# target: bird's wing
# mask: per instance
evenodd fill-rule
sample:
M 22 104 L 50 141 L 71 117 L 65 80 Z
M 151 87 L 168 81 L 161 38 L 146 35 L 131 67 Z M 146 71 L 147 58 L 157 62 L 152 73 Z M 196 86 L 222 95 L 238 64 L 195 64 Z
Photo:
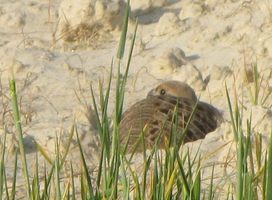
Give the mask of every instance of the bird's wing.
M 128 140 L 128 146 L 131 146 L 137 143 L 140 138 L 141 134 L 144 134 L 145 141 L 149 146 L 149 142 L 147 140 L 149 134 L 150 128 L 151 125 L 155 130 L 157 126 L 157 128 L 160 129 L 160 124 L 152 124 L 157 107 L 156 100 L 155 101 L 148 99 L 144 99 L 136 103 L 126 111 L 123 113 L 121 121 L 119 126 L 120 134 L 120 139 L 122 144 L 125 145 Z M 140 148 L 143 146 L 139 144 Z M 143 132 L 144 127 L 145 131 Z
M 165 96 L 156 96 L 141 100 L 128 109 L 123 115 L 120 124 L 120 138 L 123 145 L 128 141 L 128 146 L 134 145 L 139 139 L 142 132 L 144 135 L 144 141 L 148 147 L 153 146 L 155 143 L 158 137 L 162 138 L 172 139 L 174 135 L 177 140 L 181 139 L 183 135 L 183 131 L 192 113 L 194 106 L 190 100 L 182 98 L 178 99 L 170 96 Z M 194 114 L 186 132 L 184 135 L 184 142 L 189 142 L 204 138 L 206 134 L 216 129 L 217 125 L 217 120 L 219 113 L 216 108 L 208 104 L 199 101 Z M 163 142 L 158 142 L 159 147 L 164 146 Z M 138 149 L 141 150 L 142 146 Z

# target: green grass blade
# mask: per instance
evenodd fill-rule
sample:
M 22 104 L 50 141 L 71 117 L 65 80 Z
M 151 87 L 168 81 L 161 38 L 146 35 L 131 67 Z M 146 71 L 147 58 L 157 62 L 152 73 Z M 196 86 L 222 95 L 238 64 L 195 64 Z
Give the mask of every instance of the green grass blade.
M 0 147 L 2 153 L 1 154 L 0 169 L 0 197 L 4 196 L 3 195 L 4 185 L 4 172 L 5 162 L 4 157 L 5 159 L 5 154 L 6 146 L 5 148 L 6 142 L 6 130 L 4 133 L 4 137 L 2 147 L 0 145 L 1 149 Z
M 100 187 L 101 180 L 103 169 L 103 167 L 104 153 L 103 154 L 104 150 L 102 147 L 100 158 L 99 164 L 97 177 L 96 182 L 97 187 Z M 99 191 L 95 191 L 97 192 Z M 97 197 L 97 193 L 96 194 Z
M 257 169 L 259 170 L 261 169 L 262 153 L 262 137 L 260 133 L 259 132 L 256 136 L 255 134 L 255 152 L 257 165 Z
M 178 164 L 179 166 L 181 182 L 183 183 L 183 186 L 185 190 L 184 190 L 186 193 L 182 195 L 190 195 L 191 191 L 190 193 L 190 188 L 189 184 L 187 180 L 187 177 L 186 177 L 182 162 L 180 157 L 179 156 L 178 154 L 177 158 Z
M 56 142 L 55 146 L 56 148 L 55 147 L 56 153 L 56 157 L 54 165 L 55 167 L 55 179 L 56 189 L 55 187 L 56 191 L 56 198 L 57 200 L 61 200 L 61 195 L 62 197 L 61 193 L 60 184 L 60 164 L 59 153 L 60 155 L 59 148 L 59 139 L 56 137 L 55 143 Z
M 131 44 L 129 53 L 128 58 L 126 70 L 124 76 L 125 77 L 129 76 L 128 75 L 129 68 L 131 61 L 133 51 L 135 44 L 136 37 L 137 33 L 138 25 L 138 21 L 136 21 L 135 29 L 134 30 Z
M 134 185 L 135 189 L 134 190 L 136 194 L 136 198 L 133 199 L 140 199 L 141 195 L 141 189 L 139 181 L 139 177 L 138 179 L 137 175 L 133 169 L 132 169 L 130 164 L 128 160 L 124 157 L 124 162 L 126 163 L 126 167 L 127 166 L 131 176 L 132 176 L 133 182 L 134 180 Z
M 92 182 L 91 184 L 91 179 L 90 175 L 88 171 L 88 169 L 85 158 L 83 152 L 81 144 L 79 138 L 78 133 L 76 128 L 76 133 L 78 145 L 80 151 L 81 159 L 83 163 L 84 173 L 86 177 L 87 181 L 88 191 L 91 197 L 93 197 L 94 196 Z
M 43 173 L 44 177 L 44 182 L 43 180 L 44 187 L 43 192 L 41 198 L 42 199 L 48 199 L 48 192 L 47 177 L 47 171 L 45 163 L 43 167 L 44 171 Z
M 178 166 L 176 166 L 175 169 L 171 170 L 172 171 L 168 181 L 164 184 L 166 185 L 165 188 L 166 188 L 165 190 L 165 194 L 166 198 L 164 199 L 170 199 L 173 191 L 173 188 L 176 178 L 177 173 L 178 169 L 177 171 Z
M 201 186 L 201 181 L 200 166 L 200 157 L 199 160 L 198 165 L 196 171 L 197 169 L 197 173 L 193 184 L 193 189 L 194 199 L 196 200 L 200 200 Z
M 211 179 L 209 187 L 209 191 L 208 200 L 212 200 L 214 198 L 213 187 L 214 182 L 213 184 L 214 176 L 214 165 L 215 167 L 214 163 L 212 169 Z
M 16 150 L 15 153 L 15 160 L 14 164 L 13 179 L 12 186 L 11 195 L 11 199 L 13 200 L 15 199 L 16 187 L 17 170 L 18 168 L 17 161 L 18 163 L 18 150 Z
M 125 49 L 126 39 L 127 34 L 128 22 L 130 10 L 130 0 L 128 0 L 127 4 L 126 5 L 124 19 L 122 30 L 121 37 L 120 35 L 119 45 L 117 53 L 117 56 L 116 56 L 120 61 L 123 58 Z
M 45 199 L 50 197 L 50 188 L 51 190 L 50 186 L 51 182 L 55 169 L 55 164 L 51 166 L 51 169 L 47 177 L 46 169 L 46 165 L 44 165 L 44 171 L 45 169 L 44 176 L 45 174 L 44 183 L 44 189 L 41 199 Z
M 244 179 L 243 179 L 244 161 L 244 153 L 242 137 L 240 136 L 239 135 L 238 141 L 237 158 L 237 184 L 236 188 L 237 194 L 236 192 L 236 197 L 238 200 L 242 200 L 243 194 Z
M 82 168 L 81 167 L 80 180 L 80 187 L 81 185 L 80 189 L 81 187 L 80 196 L 81 194 L 81 199 L 87 199 L 86 185 L 84 181 L 84 173 Z
M 70 131 L 69 137 L 68 138 L 68 142 L 64 152 L 64 156 L 63 154 L 60 164 L 60 169 L 62 168 L 64 164 L 70 148 L 70 144 L 71 145 L 74 134 L 74 125 L 73 125 Z
M 133 36 L 132 41 L 130 48 L 128 59 L 126 67 L 126 70 L 124 76 L 122 78 L 122 82 L 121 82 L 119 87 L 117 87 L 121 89 L 119 90 L 118 91 L 118 104 L 117 108 L 118 108 L 116 116 L 116 121 L 119 125 L 119 123 L 121 119 L 121 115 L 123 111 L 123 105 L 124 99 L 125 87 L 127 79 L 130 66 L 130 64 L 134 47 L 136 36 L 138 24 L 136 21 L 136 25 L 135 27 Z M 119 83 L 119 80 L 118 81 Z
M 72 195 L 72 200 L 76 200 L 76 196 L 75 195 L 76 193 L 74 179 L 74 174 L 72 162 L 70 164 L 71 171 L 71 175 L 72 189 L 72 193 L 71 197 Z
M 40 188 L 39 181 L 40 183 L 39 175 L 39 171 L 38 173 L 39 169 L 38 156 L 37 152 L 36 154 L 35 170 L 35 172 L 34 177 L 32 181 L 32 193 L 33 199 L 39 199 L 40 197 Z
M 226 83 L 225 86 L 225 91 L 227 96 L 227 100 L 229 109 L 230 116 L 231 118 L 231 122 L 233 129 L 234 136 L 236 143 L 238 140 L 237 129 L 236 124 L 234 118 L 234 113 L 233 111 L 231 102 L 229 94 Z
M 127 174 L 125 168 L 125 163 L 123 158 L 120 160 L 121 164 L 120 162 L 121 172 L 121 177 L 122 177 L 121 181 L 123 188 L 122 186 L 123 190 L 123 199 L 129 199 L 129 177 L 127 177 Z
M 7 181 L 6 172 L 6 168 L 4 168 L 4 178 L 5 182 L 4 180 L 5 187 L 6 197 L 7 200 L 9 200 L 9 194 Z
M 95 113 L 97 127 L 98 129 L 99 134 L 100 132 L 101 141 L 102 139 L 102 133 L 101 135 L 102 131 L 102 125 L 101 120 L 99 116 L 99 113 L 96 100 L 95 97 L 95 96 L 92 85 L 91 86 L 91 93 L 93 105 Z
M 267 176 L 266 181 L 267 179 L 266 186 L 266 200 L 271 200 L 272 198 L 272 192 L 271 188 L 272 184 L 272 130 L 270 134 L 270 139 L 268 153 L 267 170 Z
M 103 130 L 102 128 L 103 133 L 102 144 L 103 142 L 103 147 L 105 147 L 105 152 L 108 160 L 110 157 L 110 142 L 111 140 L 109 124 L 107 112 L 108 112 L 108 106 L 110 94 L 111 85 L 112 81 L 112 76 L 113 76 L 112 72 L 113 66 L 113 62 L 112 60 L 110 71 L 110 75 L 106 92 L 105 96 L 103 101 L 105 102 L 100 106 L 103 107 L 102 114 L 103 117 L 102 118 Z M 100 91 L 100 93 L 103 93 L 103 91 Z
M 178 144 L 178 148 L 180 148 L 180 147 L 183 143 L 184 142 L 184 138 L 186 135 L 189 129 L 189 127 L 196 111 L 197 110 L 197 106 L 199 102 L 199 99 L 198 99 L 194 106 L 187 122 L 186 121 L 186 125 L 182 133 L 181 139 L 179 143 Z
M 266 200 L 266 194 L 267 178 L 267 151 L 266 150 L 265 155 L 264 159 L 265 157 L 264 166 L 263 172 L 262 187 L 262 199 L 265 200 Z
M 18 106 L 17 95 L 15 79 L 13 77 L 10 81 L 9 79 L 9 86 L 11 99 L 13 116 L 16 129 L 17 136 L 19 143 L 20 154 L 23 168 L 23 173 L 25 178 L 27 190 L 27 194 L 29 199 L 31 199 L 31 188 L 30 184 L 28 171 L 26 157 L 23 141 L 23 133 L 21 123 L 20 115 Z

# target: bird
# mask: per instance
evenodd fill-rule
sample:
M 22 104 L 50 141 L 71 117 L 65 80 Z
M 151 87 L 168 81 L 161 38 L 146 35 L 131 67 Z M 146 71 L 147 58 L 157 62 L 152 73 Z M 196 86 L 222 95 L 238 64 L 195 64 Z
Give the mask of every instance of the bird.
M 142 152 L 146 149 L 152 149 L 155 145 L 160 149 L 165 148 L 170 145 L 191 142 L 204 138 L 209 133 L 215 130 L 219 126 L 222 121 L 222 113 L 215 107 L 207 103 L 198 100 L 194 90 L 185 82 L 171 80 L 163 82 L 153 89 L 149 91 L 146 98 L 137 102 L 125 111 L 122 115 L 119 127 L 119 135 L 121 147 L 125 149 L 126 153 L 137 152 Z

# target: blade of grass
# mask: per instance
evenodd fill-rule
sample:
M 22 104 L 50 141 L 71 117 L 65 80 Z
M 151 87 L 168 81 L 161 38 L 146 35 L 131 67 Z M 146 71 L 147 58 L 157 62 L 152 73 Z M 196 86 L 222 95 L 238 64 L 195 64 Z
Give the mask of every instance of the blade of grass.
M 103 171 L 103 167 L 104 153 L 103 154 L 104 150 L 102 146 L 101 152 L 99 164 L 98 169 L 98 173 L 96 181 L 96 186 L 99 188 L 100 187 L 101 179 Z M 95 195 L 97 196 L 98 191 L 96 189 L 96 193 Z
M 125 168 L 125 163 L 123 157 L 120 162 L 122 163 L 120 163 L 121 171 L 121 175 L 122 179 L 121 180 L 123 188 L 123 199 L 129 199 L 129 185 L 130 187 L 129 180 L 130 182 L 129 177 L 127 177 L 127 174 Z
M 189 184 L 186 177 L 182 162 L 180 157 L 179 156 L 178 154 L 177 159 L 179 166 L 180 175 L 181 181 L 183 184 L 183 186 L 185 190 L 184 189 L 185 193 L 182 195 L 190 195 L 190 189 Z
M 234 118 L 234 113 L 233 111 L 231 102 L 228 90 L 226 83 L 225 84 L 225 90 L 227 97 L 227 99 L 229 110 L 230 115 L 231 119 L 231 123 L 233 128 L 234 137 L 236 142 L 238 141 L 238 137 L 237 133 L 238 129 L 236 126 Z
M 38 172 L 39 170 L 38 155 L 36 151 L 36 157 L 35 168 L 34 177 L 32 181 L 32 193 L 33 199 L 39 199 L 40 197 L 40 186 L 39 182 L 40 182 L 39 176 L 39 172 Z
M 58 137 L 56 137 L 55 142 L 55 148 L 56 158 L 54 163 L 55 169 L 55 179 L 56 189 L 55 187 L 56 193 L 56 198 L 57 200 L 61 200 L 61 195 L 62 197 L 61 193 L 60 184 L 60 164 L 59 153 L 60 155 L 59 148 L 59 141 Z
M 200 166 L 200 156 L 199 159 L 196 171 L 197 171 L 196 176 L 194 180 L 193 187 L 193 191 L 194 199 L 196 200 L 200 200 L 201 186 L 201 181 Z
M 46 165 L 44 164 L 44 190 L 42 196 L 41 200 L 42 199 L 48 198 L 49 200 L 51 188 L 50 186 L 51 182 L 55 169 L 55 164 L 51 166 L 51 169 L 48 175 L 48 178 L 47 175 Z
M 122 59 L 124 54 L 126 41 L 127 30 L 128 26 L 128 22 L 130 10 L 130 0 L 128 0 L 126 5 L 124 19 L 122 30 L 119 42 L 119 46 L 118 48 L 117 55 L 116 57 L 120 60 Z
M 23 173 L 25 178 L 27 191 L 28 198 L 31 199 L 31 188 L 30 184 L 28 171 L 26 157 L 23 141 L 23 133 L 21 123 L 20 114 L 18 106 L 17 96 L 16 85 L 14 77 L 12 77 L 9 81 L 10 97 L 11 95 L 12 108 L 13 116 L 16 129 L 17 136 L 19 143 L 20 154 L 23 168 Z
M 266 181 L 267 179 L 266 186 L 266 200 L 268 200 L 272 199 L 272 192 L 271 188 L 272 184 L 272 130 L 270 134 L 270 139 L 268 153 L 267 169 L 267 173 L 266 177 L 267 175 Z
M 52 166 L 50 173 L 49 173 L 48 177 L 45 182 L 45 188 L 41 199 L 46 198 L 47 194 L 47 189 L 51 181 L 51 178 L 53 174 L 56 169 L 55 170 L 56 164 L 56 158 L 55 161 L 51 159 L 49 155 L 47 154 L 45 149 L 40 145 L 36 142 L 36 146 L 38 150 L 43 156 Z M 60 163 L 59 167 L 59 171 L 61 170 L 64 164 L 69 151 L 72 140 L 74 133 L 74 126 L 72 126 L 69 136 L 68 141 L 68 143 L 65 149 L 64 154 L 64 155 L 61 160 L 58 158 Z M 59 157 L 59 154 L 58 155 Z
M 100 101 L 100 105 L 102 112 L 102 117 L 99 116 L 98 107 L 95 98 L 94 92 L 92 86 L 91 87 L 91 92 L 93 104 L 94 109 L 95 113 L 99 136 L 100 136 L 100 140 L 102 145 L 103 152 L 105 149 L 105 153 L 107 157 L 108 160 L 110 156 L 110 148 L 109 150 L 110 142 L 110 133 L 109 135 L 110 130 L 107 113 L 108 109 L 108 102 L 110 94 L 111 83 L 113 74 L 112 73 L 113 63 L 113 59 L 111 63 L 111 68 L 110 70 L 108 86 L 104 97 L 103 92 L 102 86 L 103 88 L 101 81 L 99 84 Z
M 140 199 L 141 195 L 141 190 L 140 186 L 139 179 L 137 176 L 137 175 L 133 169 L 132 169 L 130 164 L 128 160 L 124 157 L 124 161 L 126 164 L 126 165 L 128 168 L 134 182 L 134 184 L 135 190 L 134 190 L 136 193 L 136 198 L 134 199 Z
M 9 194 L 7 181 L 6 172 L 6 168 L 4 168 L 4 179 L 5 189 L 6 195 L 6 199 L 9 200 Z
M 128 21 L 130 13 L 130 1 L 128 0 L 127 4 L 126 4 L 124 20 L 122 31 L 119 42 L 118 52 L 117 53 L 118 65 L 117 69 L 118 71 L 117 75 L 116 92 L 115 119 L 118 125 L 120 123 L 123 105 L 124 97 L 124 92 L 127 78 L 131 59 L 135 41 L 137 28 L 137 22 L 136 24 L 131 44 L 125 73 L 121 81 L 120 65 L 121 65 L 120 61 L 123 57 L 125 49 L 125 45 L 127 36 L 127 33 Z
M 89 194 L 92 198 L 94 196 L 92 183 L 91 182 L 90 173 L 89 175 L 88 169 L 85 158 L 83 152 L 81 144 L 79 138 L 77 130 L 77 128 L 75 128 L 75 130 L 77 138 L 78 146 L 80 151 L 81 159 L 83 163 L 84 174 L 85 174 L 87 181 L 87 185 Z
M 237 153 L 237 185 L 236 189 L 237 193 L 236 192 L 236 197 L 238 200 L 242 200 L 243 198 L 243 194 L 244 194 L 243 190 L 244 182 L 243 176 L 244 164 L 244 155 L 243 142 L 242 140 L 243 138 L 241 134 L 243 133 L 238 132 L 238 136 Z
M 258 171 L 259 170 L 261 169 L 262 153 L 262 137 L 260 133 L 259 132 L 256 136 L 255 134 L 255 152 L 257 164 Z
M 76 196 L 75 195 L 76 193 L 74 179 L 74 174 L 72 162 L 70 164 L 71 171 L 71 175 L 72 189 L 72 193 L 71 197 L 72 195 L 72 200 L 76 200 Z
M 174 170 L 173 170 L 167 183 L 166 184 L 165 195 L 165 199 L 170 199 L 173 189 L 173 186 L 176 180 L 176 177 L 178 169 L 178 164 L 177 162 Z
M 262 199 L 265 200 L 266 200 L 266 195 L 267 179 L 267 165 L 268 167 L 267 162 L 267 151 L 266 150 L 265 155 L 264 159 L 265 157 L 264 166 L 263 174 L 262 187 Z
M 189 129 L 189 127 L 196 111 L 197 110 L 197 106 L 199 102 L 199 97 L 198 99 L 194 106 L 187 122 L 186 121 L 186 125 L 182 133 L 180 141 L 178 144 L 179 149 L 182 144 L 183 144 L 184 138 L 187 133 Z
M 54 162 L 47 153 L 45 149 L 36 141 L 35 140 L 35 144 L 37 149 L 46 160 L 47 160 L 52 166 Z
M 60 169 L 62 168 L 64 164 L 70 148 L 71 142 L 72 144 L 72 139 L 74 135 L 74 129 L 75 131 L 74 126 L 75 125 L 73 125 L 70 131 L 69 137 L 68 138 L 68 142 L 65 148 L 64 154 L 61 159 L 60 165 Z
M 214 173 L 214 168 L 215 164 L 214 163 L 212 169 L 211 180 L 209 190 L 209 194 L 208 199 L 210 200 L 214 199 L 213 187 Z
M 5 162 L 4 157 L 5 159 L 5 154 L 6 146 L 5 148 L 6 142 L 6 131 L 4 131 L 4 137 L 2 146 L 0 146 L 2 148 L 0 148 L 2 153 L 1 154 L 0 169 L 0 197 L 4 196 L 3 195 L 4 185 L 4 172 Z M 6 129 L 7 128 L 3 129 L 6 130 Z
M 18 151 L 16 148 L 15 155 L 14 166 L 13 177 L 12 188 L 11 195 L 11 199 L 13 200 L 15 199 L 16 189 L 16 182 L 17 174 L 18 164 L 17 166 L 18 158 Z
M 65 187 L 62 198 L 60 199 L 62 200 L 69 199 L 69 193 L 70 183 L 68 182 Z
M 126 70 L 124 76 L 122 78 L 122 82 L 120 84 L 120 89 L 118 93 L 118 99 L 120 99 L 116 102 L 120 102 L 117 104 L 119 104 L 117 108 L 118 108 L 116 115 L 116 121 L 119 125 L 120 119 L 121 121 L 121 116 L 123 109 L 124 96 L 125 92 L 125 87 L 127 80 L 131 60 L 134 47 L 136 36 L 138 24 L 137 20 L 136 22 L 136 25 L 134 31 L 132 40 L 128 57 L 127 65 L 126 66 Z
M 49 199 L 48 191 L 48 187 L 47 182 L 48 184 L 47 177 L 47 172 L 46 165 L 45 162 L 43 167 L 44 171 L 43 173 L 44 175 L 44 188 L 43 193 L 41 199 Z
M 84 181 L 84 173 L 82 167 L 81 168 L 80 178 L 81 194 L 80 192 L 81 196 L 81 199 L 86 199 L 87 198 L 86 185 Z

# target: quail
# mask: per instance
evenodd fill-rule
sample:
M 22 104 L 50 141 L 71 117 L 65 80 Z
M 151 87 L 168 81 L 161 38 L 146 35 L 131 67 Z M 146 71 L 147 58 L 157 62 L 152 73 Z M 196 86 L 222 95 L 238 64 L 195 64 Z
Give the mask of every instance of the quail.
M 120 135 L 120 140 L 121 146 L 126 148 L 127 152 L 131 152 L 133 151 L 140 152 L 146 149 L 150 149 L 156 144 L 158 148 L 164 148 L 171 143 L 171 139 L 175 141 L 179 144 L 190 142 L 205 138 L 208 133 L 214 131 L 219 125 L 222 120 L 222 114 L 216 107 L 204 102 L 198 101 L 194 90 L 186 83 L 178 81 L 166 81 L 157 86 L 157 87 L 149 92 L 146 98 L 137 102 L 125 111 L 122 116 L 119 127 Z

